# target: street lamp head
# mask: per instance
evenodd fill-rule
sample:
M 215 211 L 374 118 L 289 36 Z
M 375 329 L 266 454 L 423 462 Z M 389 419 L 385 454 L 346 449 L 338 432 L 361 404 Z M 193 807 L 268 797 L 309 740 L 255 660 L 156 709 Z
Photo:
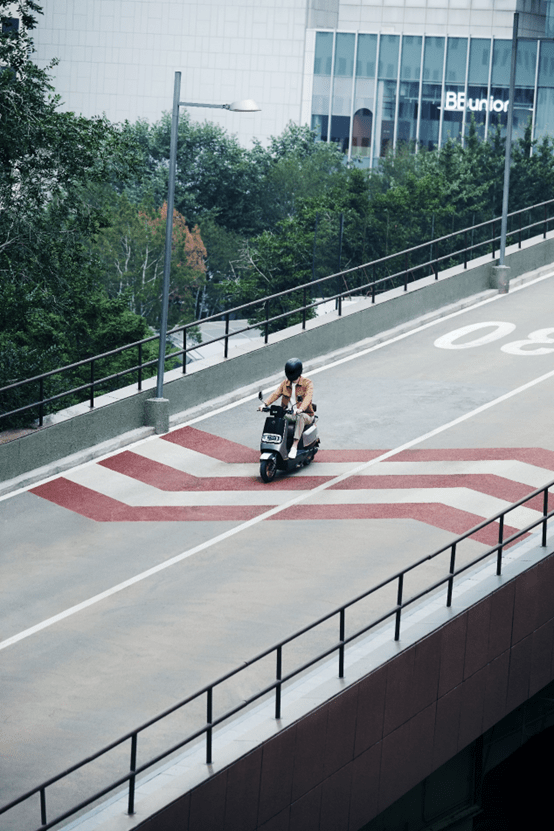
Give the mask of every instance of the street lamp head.
M 238 112 L 257 112 L 261 109 L 254 100 L 250 99 L 238 101 L 232 103 L 226 107 L 231 111 Z

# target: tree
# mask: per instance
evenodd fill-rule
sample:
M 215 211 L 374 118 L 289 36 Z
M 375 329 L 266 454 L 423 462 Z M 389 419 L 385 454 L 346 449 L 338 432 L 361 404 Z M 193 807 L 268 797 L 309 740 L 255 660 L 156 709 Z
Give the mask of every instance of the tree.
M 157 328 L 161 318 L 161 307 L 167 211 L 167 202 L 159 210 L 149 206 L 138 206 L 132 203 L 125 193 L 120 196 L 115 195 L 110 224 L 99 234 L 95 249 L 102 266 L 102 281 L 110 298 L 123 294 L 130 310 L 144 317 L 151 327 Z M 170 280 L 169 325 L 173 326 L 191 321 L 195 318 L 201 292 L 205 282 L 205 265 L 206 251 L 197 225 L 190 231 L 183 216 L 174 210 Z
M 54 93 L 47 71 L 39 69 L 31 60 L 33 49 L 31 34 L 41 10 L 39 5 L 31 0 L 10 3 L 0 0 L 0 17 L 8 17 L 15 6 L 21 25 L 0 35 L 0 299 L 0 386 L 83 358 L 102 350 L 110 329 L 109 343 L 113 345 L 115 331 L 121 330 L 120 344 L 146 336 L 148 323 L 136 315 L 131 319 L 120 303 L 111 302 L 101 290 L 96 259 L 91 256 L 91 242 L 106 223 L 105 209 L 97 202 L 98 185 L 124 180 L 132 173 L 136 157 L 134 142 L 125 126 L 116 127 L 103 118 L 88 119 L 58 110 L 59 99 Z M 96 311 L 103 309 L 101 321 Z M 2 403 L 9 410 L 9 400 Z

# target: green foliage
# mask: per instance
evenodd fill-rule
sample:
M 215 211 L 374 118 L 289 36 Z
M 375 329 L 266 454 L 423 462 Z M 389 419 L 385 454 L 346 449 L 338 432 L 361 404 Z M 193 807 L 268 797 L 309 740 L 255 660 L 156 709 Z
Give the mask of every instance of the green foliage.
M 133 173 L 138 159 L 129 130 L 112 125 L 104 118 L 89 119 L 58 111 L 59 100 L 52 90 L 47 70 L 40 70 L 30 59 L 33 47 L 30 35 L 41 7 L 29 0 L 22 0 L 15 4 L 23 24 L 17 33 L 0 36 L 0 113 L 0 353 L 0 387 L 87 357 L 104 348 L 105 343 L 123 345 L 129 336 L 142 338 L 149 330 L 145 320 L 136 316 L 132 321 L 124 304 L 111 302 L 100 287 L 98 262 L 91 252 L 91 244 L 107 221 L 105 208 L 97 198 L 99 185 L 124 179 Z M 13 4 L 0 1 L 0 16 L 10 16 Z M 13 405 L 8 396 L 2 400 L 2 409 L 7 412 Z M 17 420 L 31 420 L 37 415 L 31 411 Z M 29 391 L 27 400 L 35 400 L 37 389 Z
M 130 310 L 144 318 L 151 326 L 156 327 L 160 320 L 162 295 L 167 207 L 165 202 L 161 209 L 156 209 L 149 205 L 137 205 L 131 202 L 125 193 L 120 196 L 114 193 L 112 197 L 112 208 L 109 225 L 99 233 L 94 250 L 98 258 L 102 274 L 102 282 L 110 297 L 126 296 Z M 189 231 L 183 216 L 174 211 L 170 287 L 169 326 L 176 326 L 195 319 L 199 296 L 204 284 L 206 250 L 203 244 L 197 227 Z
M 264 148 L 256 141 L 248 150 L 216 124 L 193 122 L 186 111 L 180 113 L 169 317 L 170 326 L 306 284 L 308 288 L 271 301 L 268 316 L 281 316 L 269 326 L 273 331 L 301 320 L 297 307 L 309 299 L 332 297 L 340 291 L 365 292 L 369 282 L 395 270 L 394 261 L 320 284 L 308 285 L 342 269 L 351 269 L 498 216 L 501 212 L 505 145 L 499 129 L 484 143 L 471 123 L 464 147 L 454 141 L 433 152 L 400 146 L 370 171 L 347 165 L 336 145 L 318 142 L 309 127 L 290 124 Z M 0 387 L 148 336 L 160 317 L 171 118 L 166 113 L 158 123 L 112 124 L 104 118 L 88 119 L 61 111 L 47 71 L 33 65 L 31 34 L 41 10 L 34 0 L 0 1 L 0 16 L 10 16 L 14 7 L 23 23 L 20 31 L 0 38 Z M 550 199 L 554 190 L 554 146 L 550 137 L 534 143 L 530 127 L 513 148 L 509 210 Z M 138 361 L 133 349 L 129 354 L 102 359 L 97 375 L 125 372 Z M 432 254 L 447 263 L 459 240 L 435 243 Z M 1 402 L 4 410 L 24 404 L 24 393 L 11 393 Z M 268 309 L 252 307 L 247 316 L 252 322 L 263 323 Z M 410 254 L 409 268 L 421 265 L 430 254 Z M 471 235 L 475 245 L 491 237 L 489 228 Z M 54 374 L 49 389 L 53 395 L 63 382 Z M 82 370 L 77 370 L 73 385 L 87 382 Z M 526 217 L 523 224 L 542 219 L 540 214 Z
M 271 228 L 245 242 L 224 292 L 236 302 L 245 303 L 339 271 L 339 226 L 342 215 L 344 231 L 340 253 L 340 268 L 344 270 L 403 251 L 501 214 L 505 144 L 498 129 L 489 142 L 481 142 L 472 123 L 464 148 L 457 142 L 449 142 L 439 151 L 414 153 L 404 146 L 386 156 L 378 167 L 368 172 L 333 164 L 332 147 L 322 145 L 330 155 L 325 157 L 305 141 L 309 133 L 290 128 L 270 145 L 272 161 L 267 174 L 268 184 L 283 171 L 281 186 L 286 198 L 278 199 L 272 193 L 277 219 Z M 533 144 L 529 128 L 524 138 L 513 146 L 510 211 L 551 198 L 554 191 L 554 159 L 552 139 Z M 375 279 L 405 268 L 404 258 L 371 269 L 370 275 L 364 270 L 315 287 L 307 293 L 312 299 L 363 286 Z M 451 266 L 450 252 L 464 245 L 465 236 L 434 245 L 433 255 Z M 270 317 L 300 306 L 300 293 L 271 302 Z M 313 166 L 304 180 L 302 170 L 306 160 L 325 172 L 311 193 Z M 429 249 L 411 254 L 407 263 L 411 271 L 428 261 Z M 491 227 L 475 231 L 465 244 L 476 245 L 491 238 Z M 251 310 L 251 322 L 263 321 L 266 313 L 261 309 Z M 291 324 L 291 315 L 270 325 L 275 330 Z

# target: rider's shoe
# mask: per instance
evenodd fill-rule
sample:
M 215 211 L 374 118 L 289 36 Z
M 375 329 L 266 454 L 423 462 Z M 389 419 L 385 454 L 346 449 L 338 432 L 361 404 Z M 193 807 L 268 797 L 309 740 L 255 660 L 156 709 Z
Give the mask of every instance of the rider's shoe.
M 297 445 L 293 445 L 288 452 L 288 458 L 292 460 L 296 458 L 297 454 Z

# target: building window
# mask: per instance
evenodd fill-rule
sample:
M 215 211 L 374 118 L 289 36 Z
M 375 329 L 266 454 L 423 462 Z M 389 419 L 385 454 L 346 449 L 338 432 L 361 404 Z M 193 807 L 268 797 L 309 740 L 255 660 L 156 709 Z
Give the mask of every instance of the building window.
M 356 75 L 353 110 L 354 114 L 353 122 L 351 155 L 365 165 L 370 163 L 375 105 L 376 64 L 377 52 L 377 34 L 359 34 L 358 39 L 356 66 Z
M 374 158 L 385 155 L 393 146 L 396 106 L 396 100 L 400 39 L 399 35 L 382 35 L 380 41 L 376 109 L 375 140 L 373 151 Z
M 317 32 L 316 36 L 312 101 L 312 128 L 316 133 L 316 140 L 328 141 L 328 129 L 331 83 L 332 60 L 333 54 L 333 33 L 327 32 Z
M 488 89 L 490 67 L 491 43 L 489 39 L 476 39 L 471 40 L 470 47 L 468 74 L 467 105 L 465 132 L 467 137 L 472 122 L 480 139 L 484 139 L 486 134 L 488 105 L 484 107 L 479 104 L 484 100 L 488 101 L 489 94 Z
M 347 153 L 349 149 L 350 125 L 350 117 L 352 102 L 352 88 L 354 65 L 355 35 L 348 33 L 338 33 L 336 37 L 332 106 L 331 131 L 330 140 L 338 144 L 342 151 Z
M 418 112 L 422 51 L 422 36 L 404 36 L 402 42 L 402 56 L 401 60 L 399 94 L 397 137 L 397 142 L 414 143 L 417 136 Z
M 445 42 L 444 37 L 426 37 L 425 42 L 423 70 L 422 76 L 423 80 L 422 88 L 419 142 L 421 146 L 427 149 L 432 149 L 438 146 L 441 109 L 442 103 L 442 88 Z
M 483 140 L 490 139 L 497 127 L 506 134 L 511 54 L 511 41 L 498 39 L 361 33 L 317 32 L 313 80 L 312 125 L 321 141 L 335 141 L 348 156 L 368 167 L 401 142 L 419 148 L 434 149 L 449 139 L 464 140 L 474 124 L 478 136 Z M 514 105 L 514 140 L 520 139 L 531 122 L 534 138 L 554 134 L 554 43 L 521 38 L 518 43 Z M 540 44 L 539 62 L 536 54 Z
M 535 124 L 535 138 L 540 139 L 547 135 L 554 135 L 554 43 L 542 42 L 540 48 L 537 97 L 537 108 Z

